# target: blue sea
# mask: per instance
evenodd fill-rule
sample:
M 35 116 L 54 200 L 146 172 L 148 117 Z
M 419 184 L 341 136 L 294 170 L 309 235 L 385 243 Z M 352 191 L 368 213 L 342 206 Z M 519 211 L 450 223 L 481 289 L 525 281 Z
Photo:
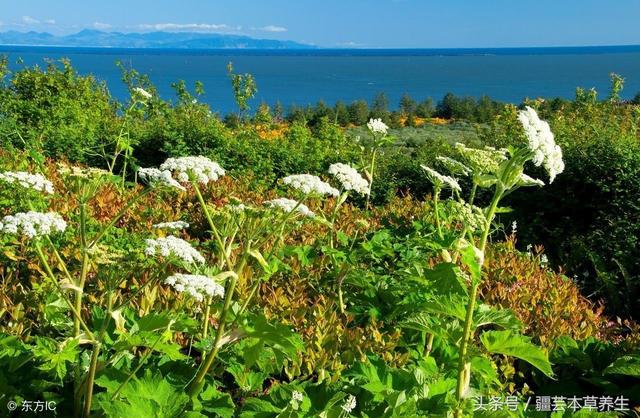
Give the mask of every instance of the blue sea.
M 233 62 L 236 72 L 252 73 L 257 81 L 258 93 L 252 103 L 254 109 L 261 102 L 272 104 L 278 101 L 285 105 L 308 105 L 323 99 L 328 105 L 340 101 L 350 102 L 359 99 L 371 100 L 377 93 L 384 92 L 394 108 L 405 92 L 419 101 L 430 97 L 436 101 L 449 91 L 457 95 L 478 97 L 484 95 L 503 101 L 519 103 L 526 97 L 573 97 L 576 87 L 594 88 L 605 97 L 609 87 L 609 74 L 613 71 L 626 79 L 623 97 L 630 98 L 640 92 L 640 45 L 634 46 L 534 48 L 480 49 L 365 49 L 263 50 L 192 50 L 0 46 L 0 55 L 8 55 L 13 69 L 24 65 L 45 64 L 45 59 L 69 58 L 76 69 L 83 74 L 91 74 L 106 82 L 112 95 L 121 99 L 128 95 L 115 62 L 119 60 L 142 73 L 148 74 L 163 98 L 173 100 L 175 96 L 170 84 L 183 79 L 191 89 L 196 81 L 203 81 L 206 93 L 200 100 L 211 105 L 213 110 L 225 113 L 235 109 L 226 67 L 228 62 Z

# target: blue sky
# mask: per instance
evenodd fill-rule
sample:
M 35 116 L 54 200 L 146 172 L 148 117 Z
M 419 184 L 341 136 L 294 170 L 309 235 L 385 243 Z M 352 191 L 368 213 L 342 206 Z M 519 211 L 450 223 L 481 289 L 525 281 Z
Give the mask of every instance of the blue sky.
M 173 0 L 54 0 L 3 0 L 3 11 L 0 17 L 0 31 L 14 30 L 25 31 L 34 30 L 62 34 L 76 32 L 87 27 L 110 31 L 137 32 L 156 30 L 212 32 L 242 34 L 260 38 L 287 39 L 328 47 L 406 47 L 411 48 L 588 45 L 640 44 L 640 0 L 544 0 L 532 1 L 510 0 L 367 0 Z

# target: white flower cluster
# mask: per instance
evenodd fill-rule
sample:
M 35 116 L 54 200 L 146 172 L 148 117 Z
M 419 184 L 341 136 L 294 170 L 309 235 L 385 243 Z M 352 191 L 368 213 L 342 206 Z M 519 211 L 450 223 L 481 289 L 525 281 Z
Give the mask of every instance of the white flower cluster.
M 518 117 L 524 128 L 529 143 L 529 147 L 534 154 L 533 163 L 537 166 L 543 165 L 550 177 L 550 183 L 553 182 L 556 176 L 564 171 L 565 166 L 563 161 L 562 150 L 555 142 L 554 137 L 549 125 L 546 121 L 541 120 L 535 110 L 528 106 L 523 110 L 519 111 Z
M 189 157 L 168 158 L 164 163 L 159 166 L 160 170 L 167 170 L 176 173 L 178 182 L 187 182 L 192 178 L 202 184 L 206 184 L 212 181 L 216 181 L 221 177 L 225 175 L 225 170 L 217 163 L 204 156 L 187 156 Z
M 164 222 L 156 224 L 153 225 L 153 228 L 160 229 L 178 230 L 185 229 L 189 227 L 189 223 L 182 221 L 174 221 L 172 222 Z
M 61 175 L 66 176 L 82 178 L 90 178 L 103 176 L 112 175 L 109 171 L 102 169 L 91 167 L 87 167 L 69 166 L 64 163 L 58 163 L 57 166 L 58 166 L 57 170 Z
M 428 176 L 434 184 L 440 186 L 444 186 L 460 192 L 461 188 L 457 180 L 452 177 L 441 174 L 427 166 L 421 164 L 421 168 L 426 171 Z
M 154 256 L 158 254 L 164 257 L 174 256 L 189 264 L 200 263 L 204 263 L 205 259 L 189 242 L 173 236 L 168 236 L 155 239 L 146 239 L 146 245 L 145 254 L 149 256 Z
M 345 412 L 350 413 L 354 410 L 357 404 L 356 399 L 353 395 L 349 395 L 346 400 L 344 404 L 341 407 Z
M 457 175 L 467 176 L 471 173 L 471 169 L 460 162 L 452 158 L 444 156 L 439 156 L 435 158 L 452 174 Z
M 329 168 L 328 173 L 334 176 L 341 184 L 344 189 L 348 191 L 352 190 L 362 195 L 366 195 L 370 193 L 370 187 L 369 182 L 365 179 L 353 168 L 347 164 L 339 163 L 334 163 Z
M 160 170 L 156 168 L 140 168 L 138 171 L 138 176 L 152 186 L 157 185 L 162 185 L 170 187 L 176 188 L 183 191 L 186 190 L 182 185 L 172 178 L 170 171 L 166 170 Z
M 53 184 L 43 176 L 39 174 L 33 174 L 22 171 L 16 172 L 8 172 L 0 173 L 0 180 L 11 184 L 15 183 L 24 188 L 31 189 L 49 194 L 53 194 L 54 192 Z
M 200 302 L 206 297 L 224 297 L 225 291 L 224 287 L 219 284 L 209 277 L 202 275 L 197 275 L 177 273 L 166 278 L 164 283 L 171 286 L 178 292 L 184 292 L 190 295 Z
M 467 164 L 476 172 L 485 174 L 487 173 L 492 174 L 496 172 L 503 161 L 507 160 L 506 149 L 501 149 L 497 150 L 491 147 L 485 147 L 484 149 L 470 148 L 461 143 L 456 143 L 455 147 L 464 159 Z
M 241 214 L 248 210 L 252 209 L 253 208 L 243 203 L 233 203 L 231 204 L 227 204 L 226 207 L 231 213 L 237 214 Z
M 339 191 L 320 179 L 318 176 L 307 174 L 299 174 L 297 175 L 291 175 L 282 179 L 283 183 L 301 191 L 306 194 L 311 194 L 337 196 L 339 195 Z
M 307 217 L 312 217 L 315 215 L 306 205 L 302 204 L 298 204 L 298 202 L 294 200 L 286 198 L 277 198 L 263 203 L 269 207 L 276 208 L 288 213 L 292 211 L 297 207 L 296 211 Z
M 145 99 L 149 99 L 152 98 L 152 94 L 148 92 L 144 89 L 140 87 L 136 87 L 132 89 L 134 90 L 133 91 L 141 96 Z
M 467 228 L 472 231 L 480 230 L 484 230 L 486 226 L 486 219 L 482 210 L 482 209 L 474 205 L 470 205 L 463 201 L 451 201 L 451 213 L 453 218 L 457 220 L 462 221 Z
M 304 397 L 303 393 L 300 392 L 296 390 L 295 389 L 292 393 L 292 400 L 298 402 L 302 402 Z
M 64 232 L 67 226 L 67 224 L 59 214 L 55 212 L 42 213 L 42 212 L 29 211 L 25 213 L 21 212 L 14 215 L 6 215 L 0 222 L 0 231 L 9 234 L 16 235 L 20 232 L 28 238 L 33 238 L 48 235 L 55 232 Z
M 387 125 L 379 118 L 375 119 L 371 118 L 367 124 L 367 127 L 372 133 L 377 134 L 381 134 L 386 135 L 389 129 Z

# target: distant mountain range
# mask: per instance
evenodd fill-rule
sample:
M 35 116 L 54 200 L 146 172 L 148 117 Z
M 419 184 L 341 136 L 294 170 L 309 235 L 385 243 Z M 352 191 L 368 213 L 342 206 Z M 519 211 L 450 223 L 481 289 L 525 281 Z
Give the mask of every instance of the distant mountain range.
M 20 32 L 16 31 L 0 32 L 0 45 L 88 47 L 139 48 L 173 48 L 196 49 L 305 49 L 314 48 L 314 46 L 295 42 L 265 39 L 257 39 L 246 36 L 226 34 L 181 32 L 157 32 L 135 33 L 107 32 L 87 29 L 77 33 L 63 36 L 59 36 L 44 32 Z

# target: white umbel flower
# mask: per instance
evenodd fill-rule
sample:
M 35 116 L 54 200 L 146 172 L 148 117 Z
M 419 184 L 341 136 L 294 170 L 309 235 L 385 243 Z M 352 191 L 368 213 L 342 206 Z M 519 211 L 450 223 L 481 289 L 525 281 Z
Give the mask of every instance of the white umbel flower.
M 372 133 L 377 134 L 381 134 L 386 135 L 388 131 L 389 127 L 379 118 L 375 119 L 371 118 L 367 124 L 367 127 Z
M 156 168 L 141 168 L 138 170 L 138 174 L 142 180 L 146 181 L 149 185 L 154 186 L 166 186 L 178 189 L 184 191 L 186 190 L 182 185 L 172 178 L 171 172 L 168 170 L 160 170 Z
M 7 234 L 17 235 L 21 234 L 30 239 L 48 235 L 55 232 L 64 232 L 67 226 L 66 222 L 58 213 L 54 212 L 43 213 L 41 212 L 30 211 L 25 213 L 23 212 L 5 216 L 0 223 L 0 231 Z
M 0 173 L 0 180 L 12 184 L 16 184 L 26 189 L 30 189 L 49 194 L 53 194 L 54 192 L 53 184 L 43 176 L 39 174 L 32 174 L 28 172 L 20 171 L 16 172 L 6 172 Z
M 263 202 L 269 207 L 276 208 L 288 213 L 292 212 L 294 209 L 301 214 L 308 217 L 313 217 L 315 214 L 305 205 L 294 200 L 285 198 L 279 198 Z
M 172 222 L 164 222 L 156 224 L 153 225 L 153 228 L 160 229 L 178 230 L 185 229 L 189 227 L 189 223 L 182 221 L 174 221 Z
M 452 177 L 441 174 L 427 166 L 421 164 L 421 168 L 426 171 L 428 176 L 434 184 L 438 185 L 442 187 L 447 187 L 460 192 L 461 188 L 457 180 Z
M 365 179 L 353 168 L 347 164 L 339 163 L 334 163 L 329 168 L 328 173 L 334 176 L 341 184 L 344 189 L 348 191 L 352 190 L 362 195 L 366 195 L 370 193 L 370 187 L 369 182 Z
M 444 156 L 439 156 L 435 158 L 452 174 L 457 175 L 467 176 L 471 174 L 471 169 L 462 163 L 452 158 Z
M 356 399 L 353 395 L 349 395 L 346 400 L 344 404 L 341 407 L 345 412 L 350 413 L 354 410 L 357 404 Z
M 302 402 L 304 397 L 303 393 L 300 392 L 296 390 L 295 389 L 292 393 L 292 400 L 298 402 Z
M 177 273 L 166 278 L 164 283 L 173 287 L 177 291 L 187 293 L 199 301 L 203 301 L 205 297 L 224 297 L 225 291 L 224 287 L 219 284 L 209 277 L 202 275 L 198 275 Z
M 135 93 L 139 95 L 145 99 L 150 99 L 153 97 L 151 93 L 148 92 L 144 89 L 140 87 L 136 87 L 132 89 Z
M 537 166 L 543 166 L 548 173 L 550 178 L 550 183 L 552 183 L 557 175 L 563 172 L 565 168 L 561 148 L 555 143 L 554 136 L 548 123 L 540 119 L 536 111 L 528 105 L 525 109 L 518 112 L 518 118 L 522 124 L 529 143 L 529 147 L 534 154 L 532 162 Z
M 189 264 L 199 263 L 201 264 L 205 262 L 204 258 L 189 242 L 173 236 L 168 236 L 155 239 L 146 239 L 146 245 L 145 254 L 149 256 L 159 255 L 165 257 L 173 256 Z
M 199 183 L 206 184 L 212 181 L 216 181 L 221 177 L 225 175 L 225 170 L 217 163 L 204 156 L 187 156 L 189 157 L 168 158 L 164 163 L 159 166 L 160 170 L 168 170 L 175 174 L 178 181 L 184 183 L 189 181 L 193 178 Z
M 339 195 L 339 191 L 320 179 L 318 176 L 307 174 L 300 174 L 296 175 L 291 175 L 282 179 L 283 183 L 301 191 L 306 194 L 311 194 L 324 195 L 337 196 Z

